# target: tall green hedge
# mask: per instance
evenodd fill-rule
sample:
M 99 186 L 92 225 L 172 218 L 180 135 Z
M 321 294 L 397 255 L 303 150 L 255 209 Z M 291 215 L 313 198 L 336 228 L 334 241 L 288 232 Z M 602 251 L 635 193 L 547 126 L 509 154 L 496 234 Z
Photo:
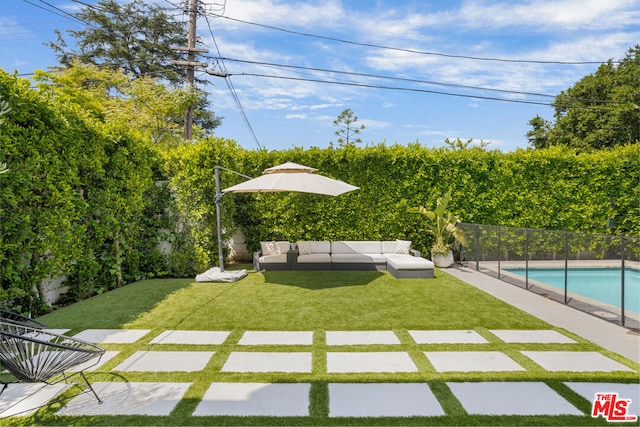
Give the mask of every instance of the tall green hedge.
M 6 163 L 8 171 L 0 176 L 0 304 L 17 311 L 36 313 L 44 309 L 47 281 L 61 275 L 68 276 L 68 299 L 73 301 L 167 269 L 165 260 L 159 259 L 157 251 L 158 218 L 153 211 L 153 195 L 159 191 L 154 185 L 154 172 L 160 169 L 157 155 L 146 144 L 124 127 L 86 118 L 79 105 L 54 99 L 30 87 L 31 81 L 0 72 L 0 100 L 9 108 L 3 113 L 0 129 L 0 163 Z
M 335 197 L 296 193 L 229 194 L 223 197 L 224 230 L 242 229 L 251 250 L 257 249 L 260 241 L 281 238 L 290 240 L 321 239 L 411 239 L 417 248 L 424 250 L 431 246 L 432 237 L 424 232 L 421 216 L 407 213 L 407 208 L 420 205 L 431 206 L 450 187 L 453 191 L 452 210 L 466 222 L 595 233 L 610 233 L 609 218 L 616 223 L 615 233 L 640 234 L 640 144 L 589 154 L 578 154 L 568 149 L 522 150 L 505 153 L 474 148 L 465 150 L 429 149 L 416 144 L 388 146 L 384 144 L 364 147 L 294 149 L 275 152 L 245 150 L 232 141 L 212 138 L 174 150 L 166 159 L 181 208 L 198 231 L 196 238 L 201 250 L 201 268 L 214 263 L 217 256 L 216 243 L 214 166 L 219 165 L 250 176 L 259 176 L 265 168 L 289 161 L 315 167 L 323 174 L 360 186 L 360 190 Z M 223 189 L 239 182 L 243 179 L 224 170 L 221 174 Z

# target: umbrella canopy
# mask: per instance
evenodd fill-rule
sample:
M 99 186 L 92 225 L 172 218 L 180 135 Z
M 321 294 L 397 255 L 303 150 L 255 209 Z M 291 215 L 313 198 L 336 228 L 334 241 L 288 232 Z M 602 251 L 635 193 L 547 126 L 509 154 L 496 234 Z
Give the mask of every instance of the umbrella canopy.
M 289 191 L 310 193 L 336 196 L 360 188 L 338 180 L 332 179 L 321 175 L 315 174 L 316 169 L 290 162 L 281 165 L 266 169 L 263 175 L 223 190 L 223 193 L 242 192 L 284 192 Z

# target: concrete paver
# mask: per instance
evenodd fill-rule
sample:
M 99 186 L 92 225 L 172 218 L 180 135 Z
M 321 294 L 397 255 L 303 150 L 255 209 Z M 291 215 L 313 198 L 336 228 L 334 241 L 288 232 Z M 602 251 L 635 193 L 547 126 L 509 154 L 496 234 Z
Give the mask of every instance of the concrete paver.
M 306 383 L 279 384 L 259 383 L 213 383 L 204 394 L 203 398 L 194 411 L 193 416 L 309 416 L 309 398 L 310 384 Z
M 329 393 L 329 417 L 397 417 L 420 416 L 440 416 L 446 414 L 426 383 L 330 383 L 328 387 Z
M 389 345 L 399 344 L 401 343 L 399 339 L 393 331 L 326 331 L 326 345 L 374 345 L 378 344 Z
M 438 352 L 426 352 L 424 353 L 434 367 L 437 372 L 490 372 L 513 371 L 526 371 L 524 368 L 504 353 L 497 351 L 440 351 Z
M 469 414 L 490 415 L 585 415 L 577 409 L 547 385 L 541 382 L 448 382 L 447 385 Z
M 152 344 L 183 344 L 206 345 L 216 345 L 223 344 L 230 334 L 228 331 L 202 331 L 180 330 L 166 330 L 149 342 Z
M 487 340 L 475 331 L 467 330 L 410 330 L 409 333 L 416 342 L 418 344 L 484 344 L 489 342 Z
M 299 373 L 312 373 L 312 356 L 310 352 L 232 352 L 220 371 L 225 372 L 276 372 Z
M 418 372 L 418 369 L 408 353 L 404 352 L 327 352 L 327 372 L 332 373 L 365 373 L 370 372 L 383 373 L 406 372 Z
M 136 351 L 135 353 L 117 366 L 114 370 L 119 371 L 138 372 L 191 372 L 203 370 L 206 365 L 215 352 L 196 351 Z

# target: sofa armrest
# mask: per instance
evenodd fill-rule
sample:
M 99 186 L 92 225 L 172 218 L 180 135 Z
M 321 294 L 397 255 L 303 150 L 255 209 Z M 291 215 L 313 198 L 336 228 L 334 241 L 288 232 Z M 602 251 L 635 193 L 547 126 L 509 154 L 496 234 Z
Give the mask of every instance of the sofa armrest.
M 253 266 L 255 271 L 258 272 L 260 268 L 259 261 L 260 255 L 261 257 L 262 251 L 260 250 L 253 252 Z
M 297 266 L 297 261 L 299 253 L 298 249 L 290 249 L 287 253 L 287 265 L 291 268 L 293 269 L 296 264 Z
M 415 257 L 421 257 L 421 253 L 418 251 L 414 249 L 410 249 L 410 254 Z

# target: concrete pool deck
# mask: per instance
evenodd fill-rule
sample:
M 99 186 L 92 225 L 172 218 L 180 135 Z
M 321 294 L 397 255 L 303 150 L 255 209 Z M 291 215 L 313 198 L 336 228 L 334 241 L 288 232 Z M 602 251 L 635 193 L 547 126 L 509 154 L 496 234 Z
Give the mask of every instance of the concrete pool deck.
M 446 270 L 441 270 L 503 301 L 535 316 L 553 325 L 563 328 L 607 349 L 619 354 L 635 362 L 640 364 L 640 335 L 630 330 L 541 296 L 487 275 L 468 267 L 457 266 Z

